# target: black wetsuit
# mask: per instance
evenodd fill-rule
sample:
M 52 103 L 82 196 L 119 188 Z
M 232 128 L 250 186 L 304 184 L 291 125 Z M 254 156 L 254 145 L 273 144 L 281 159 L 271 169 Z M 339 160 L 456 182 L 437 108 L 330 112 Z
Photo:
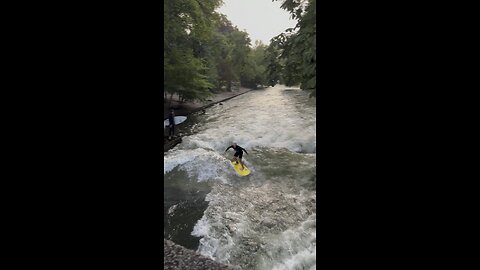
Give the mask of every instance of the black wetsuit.
M 174 125 L 175 127 L 174 117 L 172 113 L 170 113 L 169 118 L 169 127 L 170 125 L 169 132 L 169 136 L 174 136 Z
M 240 157 L 238 158 L 242 159 L 243 154 L 242 150 L 243 151 L 248 154 L 248 152 L 243 148 L 237 145 L 235 148 L 233 145 L 229 146 L 225 151 L 227 151 L 231 148 L 236 151 L 235 152 L 234 156 L 236 157 Z

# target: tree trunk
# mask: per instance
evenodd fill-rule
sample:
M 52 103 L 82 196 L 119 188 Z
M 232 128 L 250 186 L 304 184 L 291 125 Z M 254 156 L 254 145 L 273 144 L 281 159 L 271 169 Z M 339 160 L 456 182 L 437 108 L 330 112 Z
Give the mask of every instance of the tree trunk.
M 227 91 L 231 91 L 232 83 L 232 82 L 230 79 L 227 83 Z

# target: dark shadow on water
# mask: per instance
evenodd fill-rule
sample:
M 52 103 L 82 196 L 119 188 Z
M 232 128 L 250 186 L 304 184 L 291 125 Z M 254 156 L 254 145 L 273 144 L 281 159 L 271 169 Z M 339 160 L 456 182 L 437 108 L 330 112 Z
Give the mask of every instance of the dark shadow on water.
M 206 183 L 199 183 L 188 179 L 185 173 L 175 169 L 166 175 L 164 185 L 164 238 L 172 241 L 189 249 L 196 250 L 198 247 L 200 238 L 192 236 L 191 233 L 197 221 L 200 220 L 204 212 L 208 206 L 208 202 L 204 201 L 206 196 L 210 191 L 210 186 Z

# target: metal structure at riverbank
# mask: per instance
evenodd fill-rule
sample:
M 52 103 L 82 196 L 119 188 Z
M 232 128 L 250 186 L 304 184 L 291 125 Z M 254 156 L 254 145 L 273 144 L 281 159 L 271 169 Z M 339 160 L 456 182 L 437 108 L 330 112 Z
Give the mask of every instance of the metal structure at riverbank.
M 190 114 L 195 113 L 202 110 L 212 106 L 218 103 L 220 103 L 249 92 L 253 90 L 248 90 L 238 94 L 219 100 L 211 102 L 205 105 L 197 107 L 190 109 L 186 109 L 188 110 L 184 113 L 181 114 L 186 116 Z M 168 111 L 164 113 L 164 120 L 168 119 L 168 115 L 169 111 Z M 177 115 L 179 115 L 178 112 Z
M 218 103 L 220 103 L 249 92 L 253 90 L 247 90 L 247 91 L 228 97 L 208 104 L 188 111 L 182 115 L 187 115 L 192 114 L 205 109 L 214 105 Z M 182 140 L 181 136 L 173 138 L 172 140 L 167 140 L 164 135 L 164 152 L 166 152 L 176 146 L 177 144 L 182 142 Z M 168 114 L 166 117 L 164 114 L 164 120 L 168 119 Z

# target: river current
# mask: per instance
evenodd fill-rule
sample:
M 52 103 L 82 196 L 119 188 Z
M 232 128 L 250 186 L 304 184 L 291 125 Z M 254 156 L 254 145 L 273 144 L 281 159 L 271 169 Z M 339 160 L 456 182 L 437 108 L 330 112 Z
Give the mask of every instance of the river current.
M 164 237 L 220 262 L 245 269 L 316 269 L 316 191 L 316 100 L 300 89 L 278 85 L 261 90 L 255 90 L 208 108 L 205 114 L 194 115 L 177 127 L 183 136 L 183 142 L 164 154 Z M 244 154 L 243 159 L 251 171 L 250 175 L 242 178 L 235 172 L 228 159 L 234 155 L 232 150 L 224 154 L 225 149 L 234 142 L 246 149 L 249 155 Z

